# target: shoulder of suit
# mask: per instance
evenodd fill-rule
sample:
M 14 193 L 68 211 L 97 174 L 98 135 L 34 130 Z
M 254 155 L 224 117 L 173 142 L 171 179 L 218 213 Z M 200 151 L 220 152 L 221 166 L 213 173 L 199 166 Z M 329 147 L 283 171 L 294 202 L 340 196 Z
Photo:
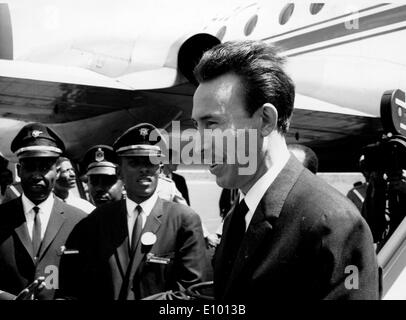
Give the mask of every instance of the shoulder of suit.
M 170 211 L 180 215 L 184 214 L 189 215 L 197 215 L 197 214 L 192 208 L 188 206 L 183 204 L 170 201 L 160 198 L 159 199 L 160 202 L 161 200 L 164 210 Z
M 300 215 L 307 219 L 308 224 L 311 224 L 319 222 L 334 223 L 332 224 L 343 222 L 354 223 L 362 218 L 359 212 L 348 198 L 319 177 L 310 174 L 300 176 L 290 191 L 286 200 L 295 207 L 300 208 Z
M 95 217 L 92 219 L 97 219 L 107 217 L 107 218 L 112 217 L 118 213 L 123 207 L 126 208 L 126 203 L 124 199 L 120 199 L 122 200 L 107 203 L 95 208 L 95 210 L 90 213 L 89 216 Z
M 80 209 L 76 207 L 66 203 L 62 200 L 57 197 L 53 198 L 55 199 L 54 201 L 60 205 L 63 209 L 64 214 L 73 219 L 78 220 L 79 220 L 87 216 L 87 213 Z

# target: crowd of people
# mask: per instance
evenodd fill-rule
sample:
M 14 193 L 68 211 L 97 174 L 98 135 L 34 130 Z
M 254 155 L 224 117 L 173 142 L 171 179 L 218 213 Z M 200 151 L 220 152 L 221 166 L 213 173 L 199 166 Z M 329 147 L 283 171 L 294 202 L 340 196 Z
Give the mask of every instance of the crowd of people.
M 86 174 L 89 202 L 71 193 L 79 180 L 72 162 L 65 157 L 65 144 L 54 131 L 40 123 L 30 123 L 23 127 L 12 142 L 11 149 L 19 160 L 17 168 L 21 182 L 15 195 L 0 205 L 0 299 L 31 299 L 135 300 L 174 295 L 193 285 L 213 280 L 213 296 L 218 301 L 243 301 L 323 299 L 379 299 L 380 282 L 373 236 L 367 223 L 352 202 L 317 176 L 318 161 L 313 151 L 301 145 L 288 146 L 285 140 L 293 110 L 295 86 L 284 70 L 284 61 L 277 48 L 259 41 L 235 41 L 218 45 L 205 52 L 194 71 L 199 84 L 194 94 L 192 116 L 201 135 L 205 129 L 236 130 L 254 129 L 256 133 L 255 171 L 249 174 L 239 174 L 244 164 L 231 161 L 210 165 L 210 172 L 215 175 L 217 184 L 224 189 L 220 201 L 220 212 L 224 223 L 215 235 L 209 235 L 198 214 L 192 209 L 185 179 L 176 173 L 176 163 L 162 164 L 164 157 L 173 157 L 150 137 L 151 132 L 160 132 L 152 124 L 144 123 L 138 124 L 124 132 L 112 146 L 95 145 L 85 153 L 82 164 Z M 14 187 L 9 174 L 5 174 L 1 186 L 2 195 Z M 348 266 L 357 269 L 356 283 L 349 281 Z M 215 150 L 211 143 L 202 144 L 200 152 L 205 154 Z M 212 260 L 208 250 L 216 247 Z

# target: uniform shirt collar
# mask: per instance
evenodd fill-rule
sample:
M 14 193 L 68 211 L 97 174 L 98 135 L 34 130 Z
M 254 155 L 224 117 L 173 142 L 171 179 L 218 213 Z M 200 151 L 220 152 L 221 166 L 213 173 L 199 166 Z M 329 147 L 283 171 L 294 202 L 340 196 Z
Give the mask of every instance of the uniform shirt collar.
M 153 192 L 155 193 L 149 198 L 143 202 L 138 204 L 132 200 L 127 197 L 126 200 L 127 215 L 128 217 L 132 217 L 135 208 L 139 205 L 142 207 L 143 212 L 147 217 L 150 214 L 158 198 L 157 192 Z

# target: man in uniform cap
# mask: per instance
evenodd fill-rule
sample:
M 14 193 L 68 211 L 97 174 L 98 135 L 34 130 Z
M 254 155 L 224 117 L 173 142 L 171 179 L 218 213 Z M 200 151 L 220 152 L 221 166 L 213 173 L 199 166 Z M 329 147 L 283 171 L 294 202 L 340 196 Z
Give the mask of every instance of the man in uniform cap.
M 159 143 L 161 138 L 156 128 L 150 124 L 144 123 L 132 127 L 116 140 L 113 147 L 119 157 L 120 167 L 120 175 L 125 185 L 127 195 L 126 199 L 99 207 L 77 227 L 68 245 L 79 246 L 78 250 L 83 254 L 78 272 L 70 268 L 64 268 L 62 291 L 64 295 L 81 298 L 127 300 L 141 299 L 154 294 L 186 287 L 202 281 L 205 265 L 205 246 L 200 218 L 193 210 L 186 206 L 159 198 L 156 191 L 161 164 L 162 151 Z
M 123 195 L 123 185 L 122 181 L 118 176 L 118 158 L 112 147 L 105 145 L 95 145 L 88 150 L 85 155 L 83 160 L 83 164 L 86 170 L 86 174 L 88 177 L 88 188 L 92 202 L 98 207 L 104 204 L 116 201 L 121 200 Z
M 44 125 L 39 123 L 31 123 L 23 127 L 11 143 L 11 150 L 19 159 L 18 170 L 23 191 L 21 197 L 0 205 L 0 289 L 14 295 L 18 294 L 38 277 L 44 276 L 47 286 L 38 294 L 37 299 L 53 299 L 55 290 L 58 286 L 58 269 L 65 242 L 74 226 L 85 216 L 84 212 L 68 205 L 53 196 L 52 192 L 57 174 L 56 169 L 56 160 L 65 150 L 64 144 L 55 132 Z

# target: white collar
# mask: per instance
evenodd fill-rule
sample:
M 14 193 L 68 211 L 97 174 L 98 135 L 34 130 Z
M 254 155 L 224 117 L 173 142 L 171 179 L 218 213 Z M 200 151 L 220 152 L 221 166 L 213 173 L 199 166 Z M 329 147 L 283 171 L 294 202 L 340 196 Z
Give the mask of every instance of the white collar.
M 23 192 L 21 199 L 22 197 L 22 201 L 24 213 L 26 215 L 36 206 L 40 208 L 40 212 L 47 213 L 45 214 L 50 214 L 52 210 L 54 203 L 54 197 L 52 193 L 51 192 L 47 199 L 40 203 L 41 204 L 35 205 L 30 199 L 29 200 Z
M 148 216 L 152 210 L 158 198 L 157 192 L 153 192 L 155 193 L 149 198 L 143 202 L 139 204 L 128 198 L 127 196 L 126 201 L 127 215 L 128 217 L 132 217 L 135 208 L 139 205 L 142 207 L 142 210 L 145 215 Z
M 278 163 L 269 168 L 267 172 L 263 175 L 256 182 L 249 190 L 245 196 L 240 190 L 240 200 L 244 199 L 246 204 L 249 209 L 249 211 L 252 215 L 254 213 L 258 205 L 265 193 L 274 181 L 288 161 L 290 157 L 289 151 Z

